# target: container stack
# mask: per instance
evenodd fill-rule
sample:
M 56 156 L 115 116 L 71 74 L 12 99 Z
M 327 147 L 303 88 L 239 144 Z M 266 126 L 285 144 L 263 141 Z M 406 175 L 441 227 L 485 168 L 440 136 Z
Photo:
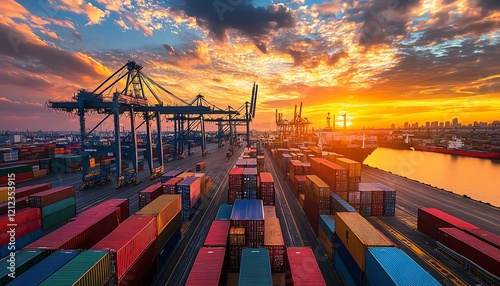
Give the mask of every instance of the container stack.
M 290 171 L 289 178 L 289 184 L 292 185 L 294 180 L 297 175 L 304 175 L 303 163 L 298 160 L 291 160 L 290 163 L 290 168 L 289 173 Z
M 306 176 L 304 175 L 296 175 L 293 181 L 292 186 L 292 190 L 294 194 L 294 195 L 297 199 L 299 196 L 300 195 L 305 194 L 306 186 Z
M 204 243 L 203 246 L 208 247 L 226 247 L 228 243 L 230 226 L 230 221 L 216 220 L 212 222 L 212 223 Z
M 350 159 L 339 157 L 337 157 L 335 163 L 343 167 L 348 170 L 347 179 L 347 186 L 348 192 L 354 192 L 358 190 L 359 189 L 359 185 L 361 181 L 361 163 L 355 161 Z
M 246 160 L 246 168 L 257 168 L 258 165 L 257 160 L 256 158 L 249 158 L 247 159 Z
M 396 200 L 396 190 L 393 189 L 383 184 L 379 183 L 372 183 L 374 186 L 384 191 L 383 198 L 383 216 L 394 216 L 395 214 Z
M 236 168 L 246 168 L 247 166 L 247 160 L 245 159 L 240 158 L 238 159 L 237 160 L 235 166 L 236 164 Z
M 304 206 L 304 211 L 310 223 L 310 224 L 316 235 L 318 234 L 318 225 L 319 215 L 324 214 L 330 214 L 330 187 L 322 180 L 318 176 L 312 175 L 306 175 L 306 188 Z
M 337 193 L 343 193 L 348 191 L 347 186 L 347 170 L 343 167 L 337 164 L 333 163 L 329 161 L 325 161 L 320 164 L 320 173 L 319 177 L 326 183 L 330 186 L 330 189 Z
M 16 273 L 15 277 L 18 277 L 22 274 L 41 261 L 47 256 L 47 252 L 40 250 L 20 250 L 15 252 L 15 273 Z M 9 256 L 6 257 L 0 260 L 0 285 L 6 285 L 14 279 L 10 275 L 9 277 L 10 272 L 9 268 L 10 266 Z
M 260 173 L 260 196 L 262 200 L 264 205 L 268 205 L 273 206 L 275 205 L 275 193 L 274 180 L 271 173 L 270 173 L 262 172 L 264 173 Z
M 65 222 L 76 214 L 75 190 L 73 186 L 68 186 L 64 187 L 59 187 L 40 192 L 29 196 L 29 203 L 31 207 L 40 208 L 42 219 L 42 227 L 44 230 L 50 228 L 63 222 Z
M 455 217 L 438 209 L 432 208 L 419 208 L 417 215 L 417 229 L 420 231 L 437 240 L 438 236 L 438 228 L 448 228 L 453 227 L 462 230 L 480 229 L 478 227 L 458 218 Z
M 264 248 L 244 248 L 242 252 L 241 266 L 238 285 L 243 286 L 266 285 L 273 285 L 269 254 L 268 250 Z
M 172 178 L 176 177 L 182 173 L 184 172 L 181 170 L 172 170 L 167 172 L 161 176 L 161 183 L 163 184 L 170 180 Z
M 382 216 L 384 207 L 384 191 L 381 189 L 370 183 L 359 183 L 360 199 L 360 208 L 359 212 L 363 217 L 372 216 Z M 353 205 L 355 209 L 357 205 Z
M 206 184 L 207 182 L 207 176 L 204 174 L 206 173 L 195 173 L 195 176 L 193 177 L 197 177 L 200 178 L 200 200 L 203 200 L 207 194 Z
M 155 216 L 157 225 L 156 230 L 157 239 L 156 239 L 158 254 L 159 252 L 158 260 L 160 268 L 165 264 L 181 236 L 180 230 L 181 226 L 181 211 L 180 207 L 181 203 L 181 199 L 179 195 L 162 195 L 146 206 L 142 209 L 138 211 L 135 215 L 140 216 Z
M 287 263 L 289 270 L 286 275 L 286 281 L 290 281 L 289 285 L 322 285 L 326 286 L 326 284 L 314 254 L 310 247 L 287 247 L 286 251 Z
M 243 170 L 242 179 L 243 179 L 242 186 L 243 199 L 256 199 L 258 198 L 258 194 L 257 169 L 255 168 L 246 168 Z
M 275 217 L 266 217 L 264 221 L 265 228 L 264 247 L 268 249 L 269 253 L 270 260 L 271 266 L 271 271 L 274 273 L 283 273 L 285 270 L 285 247 L 279 219 Z
M 292 158 L 291 154 L 285 153 L 281 155 L 281 170 L 282 172 L 285 176 L 285 178 L 289 178 L 287 176 L 288 170 L 290 170 L 290 166 Z
M 337 212 L 334 216 L 335 221 L 334 250 L 334 268 L 343 276 L 345 281 L 354 281 L 355 285 L 365 285 L 364 275 L 366 255 L 368 248 L 373 247 L 395 247 L 394 243 L 384 235 L 358 213 L 352 212 Z
M 141 209 L 145 206 L 150 203 L 158 197 L 163 194 L 163 187 L 160 183 L 156 183 L 139 192 L 138 196 L 139 198 L 139 209 Z
M 185 285 L 187 286 L 210 285 L 224 285 L 225 276 L 226 254 L 226 247 L 201 247 L 194 262 Z
M 6 214 L 0 216 L 0 257 L 4 257 L 10 254 L 12 249 L 9 249 L 9 244 L 11 237 L 16 237 L 15 246 L 17 250 L 27 245 L 42 236 L 42 226 L 41 213 L 39 208 L 25 208 L 16 210 L 15 215 L 10 217 Z M 14 232 L 13 233 L 11 227 L 12 223 L 16 225 Z M 11 218 L 15 218 L 12 222 Z
M 111 283 L 115 285 L 145 285 L 149 284 L 156 273 L 158 268 L 158 263 L 156 258 L 158 254 L 157 233 L 157 224 L 155 216 L 135 215 L 130 217 L 122 223 L 112 232 L 90 249 L 95 250 L 106 250 L 110 252 Z
M 33 173 L 32 166 L 30 165 L 19 165 L 17 166 L 12 166 L 0 168 L 0 186 L 6 186 L 8 183 L 8 174 L 16 174 L 15 177 L 16 178 L 15 182 L 18 183 L 29 181 L 33 179 Z
M 181 202 L 182 208 L 181 213 L 182 221 L 187 221 L 191 219 L 193 209 L 199 200 L 200 199 L 201 183 L 201 179 L 198 177 L 189 177 L 178 183 L 178 189 L 181 196 Z
M 230 170 L 229 175 L 229 184 L 228 199 L 228 203 L 233 203 L 236 201 L 234 200 L 242 199 L 243 197 L 242 191 L 243 175 L 244 168 L 234 168 Z
M 264 217 L 265 219 L 270 218 L 277 218 L 276 210 L 275 206 L 264 206 Z
M 230 204 L 222 204 L 219 208 L 218 212 L 216 216 L 215 220 L 225 220 L 229 221 L 231 216 L 233 206 Z
M 330 212 L 333 216 L 336 212 L 356 212 L 358 211 L 354 208 L 337 194 L 336 195 L 333 191 L 329 194 L 331 194 Z
M 325 250 L 327 254 L 329 259 L 333 262 L 333 239 L 335 228 L 335 221 L 333 215 L 320 215 L 318 233 L 318 237 Z
M 320 172 L 321 164 L 324 163 L 328 162 L 328 160 L 324 159 L 320 157 L 321 158 L 312 158 L 310 161 L 310 171 L 311 175 L 313 175 L 320 176 Z
M 196 172 L 200 172 L 202 170 L 206 168 L 206 162 L 198 162 L 196 165 Z
M 71 173 L 80 172 L 82 167 L 82 159 L 81 155 L 70 156 L 64 155 L 63 156 L 57 157 L 52 158 L 51 163 L 51 171 L 54 173 Z
M 23 249 L 34 250 L 47 250 L 49 251 L 75 249 L 89 249 L 98 242 L 117 228 L 119 224 L 128 218 L 129 214 L 128 210 L 129 206 L 128 200 L 124 199 L 113 199 L 104 202 L 79 214 L 74 220 L 68 223 L 48 234 L 28 245 Z
M 258 157 L 257 155 L 257 170 L 259 174 L 263 172 L 265 172 L 264 164 L 265 162 L 264 157 L 263 155 L 259 155 Z
M 240 263 L 241 255 L 242 251 L 245 246 L 245 227 L 231 227 L 229 231 L 229 270 L 233 272 L 239 272 Z
M 164 194 L 168 194 L 172 195 L 175 194 L 179 194 L 177 184 L 183 180 L 183 178 L 175 177 L 174 177 L 163 183 L 163 190 Z

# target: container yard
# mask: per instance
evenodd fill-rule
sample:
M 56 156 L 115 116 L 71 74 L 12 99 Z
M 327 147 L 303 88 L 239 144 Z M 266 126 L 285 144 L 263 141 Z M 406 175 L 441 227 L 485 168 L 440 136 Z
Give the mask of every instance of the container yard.
M 50 173 L 36 184 L 29 182 L 19 186 L 16 194 L 23 203 L 18 205 L 16 215 L 17 231 L 24 236 L 17 239 L 18 278 L 11 280 L 5 271 L 0 273 L 1 285 L 24 285 L 29 278 L 43 285 L 61 285 L 62 281 L 79 285 L 101 285 L 108 282 L 117 285 L 200 285 L 200 281 L 214 285 L 255 285 L 256 278 L 264 285 L 444 285 L 450 284 L 497 283 L 499 240 L 489 214 L 479 219 L 464 211 L 452 212 L 459 217 L 446 214 L 448 202 L 428 204 L 426 194 L 416 197 L 415 190 L 429 188 L 400 178 L 388 181 L 386 173 L 365 167 L 351 160 L 329 154 L 324 158 L 308 156 L 305 148 L 273 148 L 269 142 L 260 142 L 260 149 L 254 144 L 251 148 L 233 147 L 231 158 L 227 158 L 228 147 L 208 146 L 210 153 L 201 159 L 199 155 L 172 162 L 165 174 L 150 182 L 139 175 L 146 183 L 126 186 L 120 191 L 105 186 L 97 191 L 78 191 L 78 174 L 64 173 L 65 180 L 59 180 Z M 0 226 L 5 233 L 8 229 L 7 207 L 0 219 Z M 55 214 L 57 218 L 49 228 L 43 229 L 43 219 Z M 3 244 L 1 265 L 6 264 L 10 251 Z M 431 265 L 439 265 L 452 274 L 448 275 Z M 411 249 L 419 249 L 428 256 L 419 256 Z M 488 208 L 483 205 L 472 205 L 472 210 Z M 62 213 L 68 206 L 73 207 L 73 213 Z M 190 172 L 193 166 L 206 173 Z M 445 197 L 458 205 L 459 198 Z M 404 273 L 397 271 L 403 264 L 405 269 Z M 32 276 L 43 269 L 44 275 Z M 8 237 L 2 236 L 2 242 L 8 242 Z M 207 166 L 198 168 L 200 162 Z M 468 262 L 469 268 L 461 267 Z

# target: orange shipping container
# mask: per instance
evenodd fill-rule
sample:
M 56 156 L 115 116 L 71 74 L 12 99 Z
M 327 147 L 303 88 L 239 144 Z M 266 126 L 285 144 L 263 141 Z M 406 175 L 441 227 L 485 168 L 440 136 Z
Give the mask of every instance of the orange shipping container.
M 285 271 L 285 249 L 283 237 L 279 220 L 278 218 L 267 218 L 264 220 L 265 230 L 264 245 L 269 251 L 271 267 L 272 272 L 276 272 L 280 273 Z

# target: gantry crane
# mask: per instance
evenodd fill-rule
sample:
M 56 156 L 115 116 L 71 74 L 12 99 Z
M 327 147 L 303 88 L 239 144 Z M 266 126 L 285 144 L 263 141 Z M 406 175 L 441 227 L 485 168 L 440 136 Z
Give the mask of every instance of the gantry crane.
M 137 144 L 137 137 L 136 130 L 145 123 L 147 136 L 145 159 L 146 158 L 152 179 L 163 173 L 164 168 L 161 129 L 162 115 L 168 120 L 167 115 L 182 117 L 183 116 L 225 115 L 239 115 L 236 111 L 215 110 L 205 106 L 194 106 L 178 97 L 157 83 L 142 71 L 143 67 L 134 61 L 129 61 L 115 72 L 92 91 L 80 90 L 73 96 L 72 101 L 60 102 L 48 101 L 47 106 L 51 109 L 68 113 L 79 117 L 82 160 L 82 187 L 87 187 L 103 180 L 102 175 L 109 176 L 106 172 L 95 172 L 89 173 L 90 157 L 100 155 L 114 155 L 116 167 L 116 186 L 120 187 L 127 183 L 138 182 L 136 176 L 138 169 Z M 106 147 L 92 145 L 89 136 L 110 117 L 113 118 L 114 128 L 114 141 L 112 146 Z M 156 146 L 158 153 L 159 167 L 154 168 L 152 151 L 153 147 L 151 133 L 151 123 L 156 120 L 158 139 Z M 86 115 L 95 112 L 106 116 L 97 125 L 88 132 L 86 128 Z M 120 129 L 121 116 L 128 116 L 130 120 L 131 130 L 129 134 L 121 134 Z M 128 156 L 132 162 L 132 170 L 124 174 L 121 169 L 122 155 Z M 157 100 L 154 104 L 148 100 L 148 96 Z M 141 124 L 136 125 L 136 117 L 142 120 Z M 110 95 L 112 89 L 116 90 Z
M 299 108 L 299 112 L 297 112 L 297 105 L 295 105 L 293 119 L 289 121 L 283 118 L 283 114 L 278 112 L 276 108 L 276 115 L 275 119 L 278 130 L 279 136 L 282 139 L 291 137 L 298 142 L 304 141 L 305 137 L 308 132 L 308 125 L 312 123 L 306 117 L 302 118 L 302 101 Z

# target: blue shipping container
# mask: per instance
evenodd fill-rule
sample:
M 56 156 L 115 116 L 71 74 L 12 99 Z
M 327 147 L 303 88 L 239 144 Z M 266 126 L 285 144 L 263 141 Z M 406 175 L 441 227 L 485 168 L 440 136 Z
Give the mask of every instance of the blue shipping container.
M 167 242 L 163 248 L 159 250 L 158 260 L 160 269 L 165 265 L 168 260 L 168 259 L 175 248 L 177 244 L 181 237 L 181 233 L 180 229 L 180 225 L 174 232 Z
M 1 248 L 0 249 L 0 254 L 2 258 L 8 255 L 10 255 L 11 251 L 15 251 L 22 248 L 38 239 L 42 237 L 42 231 L 43 230 L 39 229 L 23 237 L 19 238 L 16 239 L 15 248 L 16 249 L 8 249 L 9 245 L 6 245 Z
M 257 199 L 257 189 L 255 188 L 243 188 L 243 199 Z
M 230 220 L 232 209 L 232 205 L 230 204 L 222 204 L 219 208 L 217 215 L 215 219 L 216 220 Z
M 242 286 L 267 285 L 271 286 L 273 285 L 269 254 L 268 249 L 264 248 L 244 248 L 242 252 L 241 262 L 240 267 L 239 284 L 238 285 Z
M 348 286 L 356 286 L 356 284 L 353 279 L 347 268 L 337 252 L 335 252 L 334 255 L 334 262 L 333 260 L 334 267 L 336 271 L 339 275 L 340 280 L 343 282 L 343 285 Z
M 14 277 L 18 277 L 34 265 L 44 259 L 47 253 L 43 250 L 20 250 L 15 252 L 15 256 L 13 261 L 12 260 L 10 255 L 1 260 L 0 261 L 0 285 L 5 285 L 9 282 L 13 280 L 9 275 L 13 269 L 14 271 Z M 16 265 L 11 265 L 12 261 Z M 14 267 L 11 270 L 10 267 Z
M 319 225 L 326 235 L 328 237 L 329 241 L 333 242 L 333 238 L 335 226 L 335 222 L 333 216 L 329 215 L 320 215 L 319 221 Z
M 330 212 L 331 214 L 335 214 L 337 212 L 356 212 L 356 210 L 348 203 L 339 196 L 332 191 L 331 192 L 331 208 Z
M 183 221 L 187 221 L 191 219 L 192 210 L 196 204 L 199 200 L 201 188 L 200 186 L 197 190 L 192 190 L 191 185 L 197 181 L 202 180 L 198 177 L 189 177 L 178 183 L 178 189 L 181 196 L 181 216 Z M 199 192 L 193 196 L 190 192 Z
M 75 196 L 71 196 L 73 197 L 70 197 L 54 203 L 41 208 L 41 213 L 42 217 L 45 217 L 52 214 L 65 209 L 71 206 L 75 206 L 76 202 L 75 200 Z
M 413 285 L 417 286 L 424 285 L 441 285 L 437 280 L 428 273 L 403 251 L 397 248 L 391 247 L 374 247 L 367 250 L 366 259 L 366 280 L 372 285 Z
M 8 284 L 9 286 L 13 286 L 17 285 L 21 286 L 32 285 L 37 285 L 41 283 L 49 277 L 68 262 L 79 254 L 79 250 L 60 250 L 55 252 L 40 262 L 18 277 Z
M 357 285 L 363 285 L 364 280 L 363 277 L 363 273 L 361 269 L 348 250 L 338 236 L 334 234 L 334 253 L 338 254 L 338 256 L 342 261 L 346 268 L 349 272 L 352 278 Z
M 231 215 L 230 220 L 264 220 L 264 211 L 263 204 L 262 200 L 250 199 L 243 200 L 235 200 L 232 211 Z

